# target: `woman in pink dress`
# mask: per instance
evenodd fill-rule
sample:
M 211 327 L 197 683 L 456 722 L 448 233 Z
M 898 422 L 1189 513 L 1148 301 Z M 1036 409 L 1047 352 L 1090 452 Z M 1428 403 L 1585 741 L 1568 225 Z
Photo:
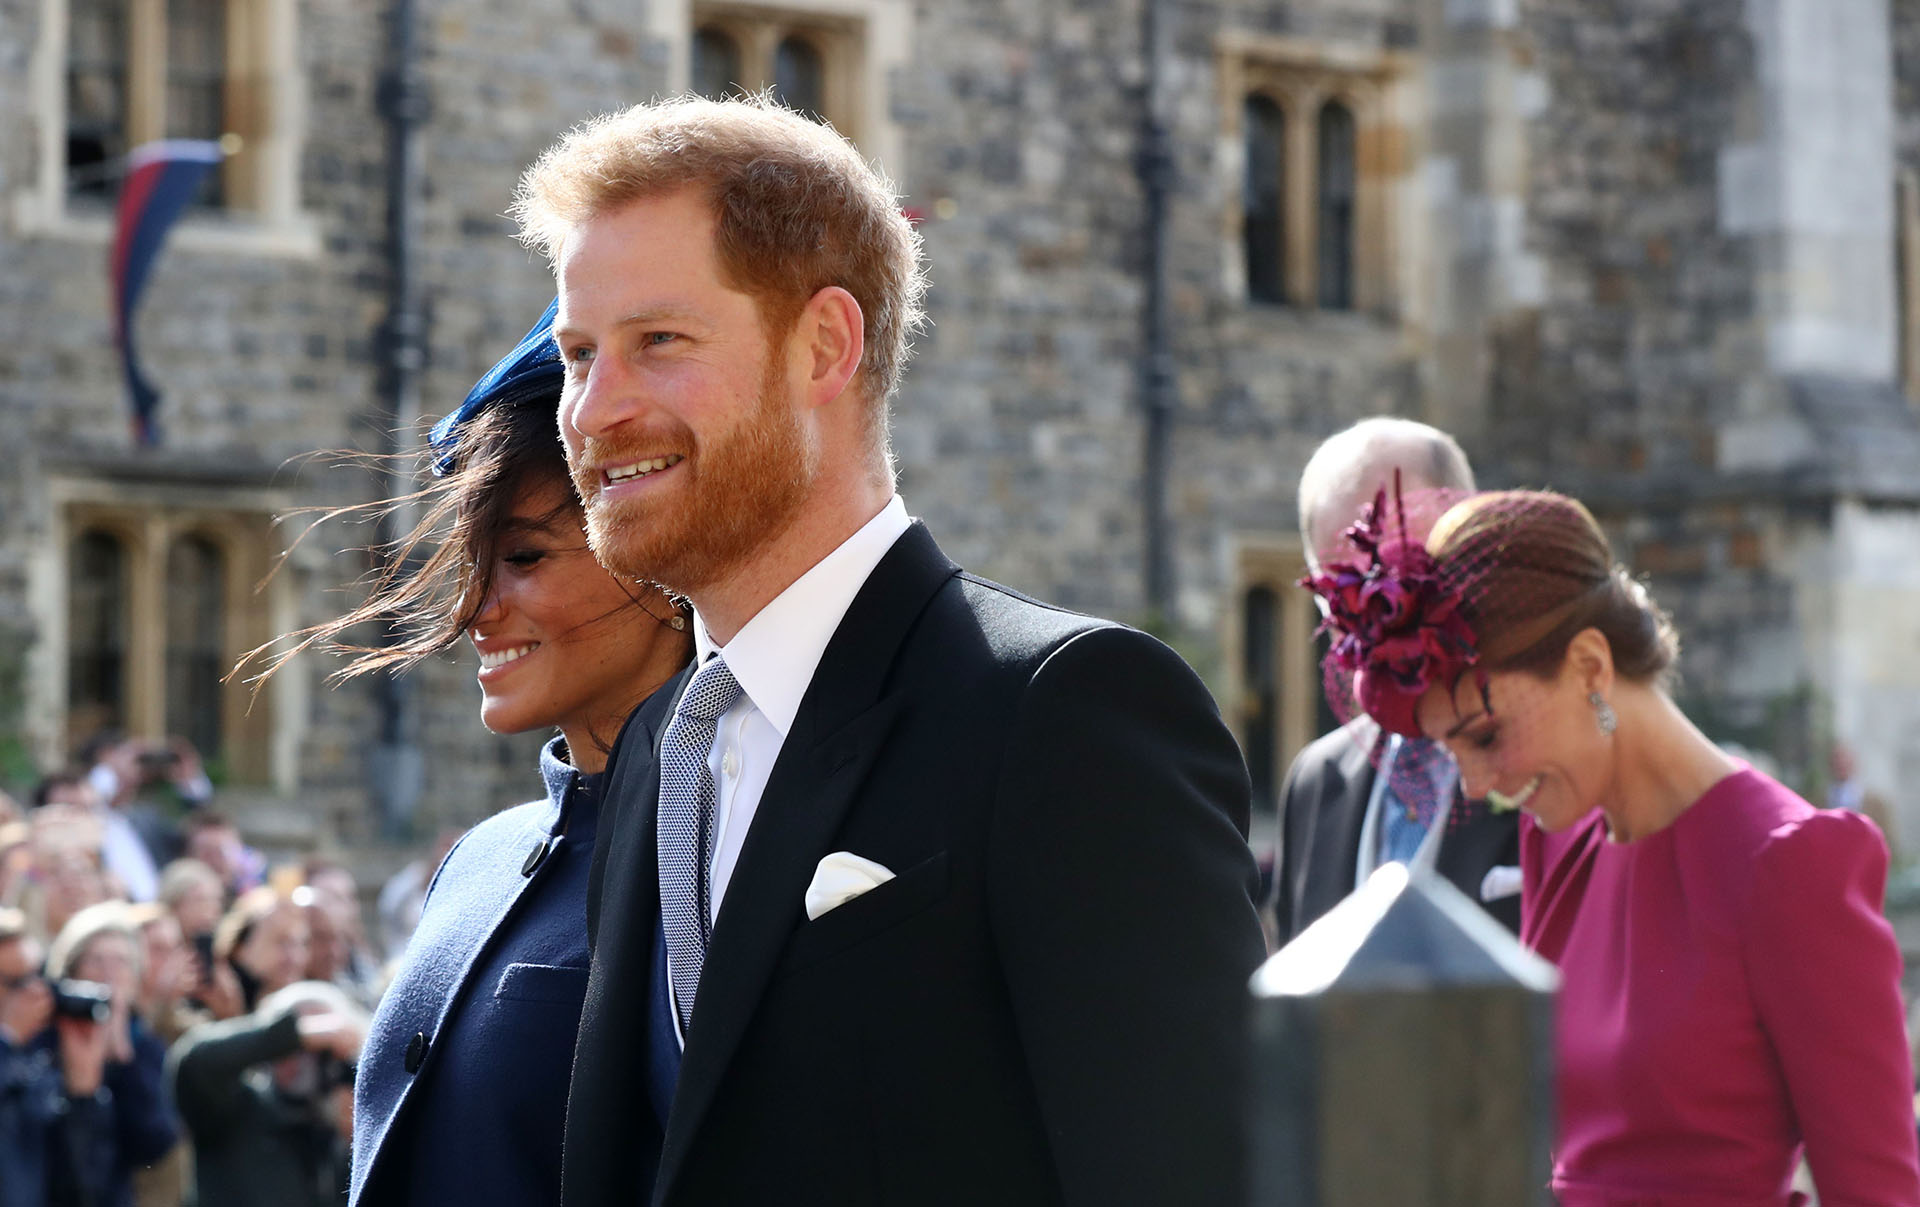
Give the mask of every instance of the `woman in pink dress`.
M 1903 1027 L 1900 951 L 1881 909 L 1888 853 L 1878 830 L 1860 814 L 1817 810 L 1779 784 L 1725 755 L 1676 707 L 1667 689 L 1678 646 L 1668 619 L 1619 565 L 1592 516 L 1577 501 L 1545 492 L 1498 492 L 1467 497 L 1442 515 L 1423 546 L 1392 540 L 1385 499 L 1359 530 L 1367 563 L 1333 568 L 1309 584 L 1327 600 L 1337 664 L 1353 677 L 1354 696 L 1388 731 L 1443 740 L 1458 760 L 1466 795 L 1524 809 L 1536 824 L 1523 827 L 1523 938 L 1563 971 L 1557 1011 L 1558 1136 L 1552 1185 L 1563 1207 L 1785 1207 L 1805 1201 L 1789 1185 L 1804 1151 L 1824 1207 L 1920 1207 L 1910 1060 Z

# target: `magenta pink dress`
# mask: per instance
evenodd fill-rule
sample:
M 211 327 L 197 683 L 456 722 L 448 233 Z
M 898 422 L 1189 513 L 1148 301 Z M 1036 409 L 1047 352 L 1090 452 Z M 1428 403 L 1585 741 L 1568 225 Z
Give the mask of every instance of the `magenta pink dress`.
M 1815 809 L 1783 786 L 1749 769 L 1719 781 L 1669 827 L 1634 843 L 1609 843 L 1599 811 L 1559 836 L 1522 825 L 1523 938 L 1564 973 L 1557 1008 L 1558 1135 L 1553 1186 L 1563 1207 L 1784 1207 L 1803 1201 L 1789 1186 L 1803 1143 L 1823 1207 L 1920 1207 L 1911 1061 L 1904 1033 L 1900 953 L 1882 907 L 1888 856 L 1879 831 L 1860 814 Z

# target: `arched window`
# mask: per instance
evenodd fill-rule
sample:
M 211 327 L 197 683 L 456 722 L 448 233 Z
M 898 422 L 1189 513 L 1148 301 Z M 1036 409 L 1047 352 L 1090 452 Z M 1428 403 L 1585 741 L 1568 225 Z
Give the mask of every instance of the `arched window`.
M 205 758 L 217 757 L 221 744 L 221 677 L 225 669 L 223 641 L 224 626 L 225 558 L 219 547 L 204 538 L 189 535 L 174 542 L 167 552 L 166 575 L 165 724 L 168 733 L 187 737 Z
M 1279 698 L 1278 666 L 1281 617 L 1277 592 L 1269 585 L 1256 585 L 1244 592 L 1243 605 L 1242 680 L 1244 687 L 1242 714 L 1242 745 L 1252 784 L 1253 799 L 1272 805 L 1277 802 L 1277 737 Z
M 1248 296 L 1257 301 L 1276 303 L 1285 302 L 1284 153 L 1284 115 L 1273 99 L 1257 94 L 1246 98 L 1243 115 L 1245 177 L 1243 193 L 1243 239 Z
M 850 138 L 860 137 L 863 86 L 859 84 L 864 56 L 865 20 L 845 13 L 816 11 L 817 5 L 763 5 L 742 0 L 691 0 L 690 84 L 697 93 L 717 99 L 762 93 L 812 120 L 831 123 Z
M 1354 254 L 1354 203 L 1357 181 L 1354 119 L 1350 110 L 1338 101 L 1329 101 L 1321 110 L 1318 123 L 1317 302 L 1324 309 L 1344 310 L 1353 308 Z
M 694 37 L 692 59 L 692 79 L 695 92 L 704 97 L 717 100 L 740 95 L 741 58 L 738 44 L 730 34 L 714 26 L 697 30 Z
M 777 98 L 792 108 L 817 120 L 824 107 L 824 66 L 820 51 L 809 41 L 799 36 L 788 36 L 781 41 L 776 50 L 774 64 L 774 91 Z
M 123 543 L 113 534 L 96 529 L 80 532 L 70 547 L 68 586 L 68 734 L 78 742 L 105 728 L 122 728 L 127 724 L 126 705 L 129 594 L 127 556 Z
M 70 194 L 109 201 L 116 194 L 119 181 L 118 158 L 126 152 L 126 4 L 121 0 L 71 0 L 68 8 L 66 102 L 67 183 Z

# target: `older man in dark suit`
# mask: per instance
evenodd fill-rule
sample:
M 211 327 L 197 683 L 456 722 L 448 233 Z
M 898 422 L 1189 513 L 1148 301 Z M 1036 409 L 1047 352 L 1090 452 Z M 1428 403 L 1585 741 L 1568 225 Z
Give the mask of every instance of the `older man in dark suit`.
M 1046 606 L 959 570 L 894 494 L 885 418 L 923 295 L 917 241 L 889 187 L 839 135 L 772 105 L 689 100 L 629 110 L 573 131 L 527 174 L 518 211 L 526 238 L 553 258 L 559 285 L 558 348 L 571 369 L 560 424 L 600 560 L 687 596 L 698 610 L 696 669 L 631 718 L 612 758 L 590 918 L 594 955 L 567 1119 L 562 1196 L 566 1204 L 1222 1204 L 1239 1202 L 1237 1136 L 1244 982 L 1261 957 L 1244 766 L 1204 687 L 1173 652 L 1134 630 Z
M 1289 941 L 1345 897 L 1379 865 L 1394 861 L 1426 865 L 1441 873 L 1511 930 L 1518 930 L 1518 838 L 1516 817 L 1460 795 L 1458 774 L 1444 748 L 1420 739 L 1380 738 L 1379 726 L 1362 715 L 1309 745 L 1295 758 L 1284 783 L 1280 804 L 1280 838 L 1274 873 L 1272 922 L 1279 944 Z M 1355 556 L 1344 534 L 1379 491 L 1392 488 L 1396 471 L 1406 495 L 1435 490 L 1472 491 L 1475 483 L 1466 457 L 1452 437 L 1427 425 L 1396 418 L 1367 419 L 1325 441 L 1308 461 L 1298 490 L 1302 539 L 1312 567 Z

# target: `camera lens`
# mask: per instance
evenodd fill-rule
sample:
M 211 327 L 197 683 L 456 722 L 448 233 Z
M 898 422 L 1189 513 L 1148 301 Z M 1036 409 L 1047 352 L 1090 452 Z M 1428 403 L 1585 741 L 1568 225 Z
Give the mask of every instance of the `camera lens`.
M 63 979 L 53 984 L 54 1012 L 56 1016 L 95 1023 L 104 1023 L 110 1018 L 112 1007 L 112 992 L 109 986 L 96 982 L 73 979 Z

